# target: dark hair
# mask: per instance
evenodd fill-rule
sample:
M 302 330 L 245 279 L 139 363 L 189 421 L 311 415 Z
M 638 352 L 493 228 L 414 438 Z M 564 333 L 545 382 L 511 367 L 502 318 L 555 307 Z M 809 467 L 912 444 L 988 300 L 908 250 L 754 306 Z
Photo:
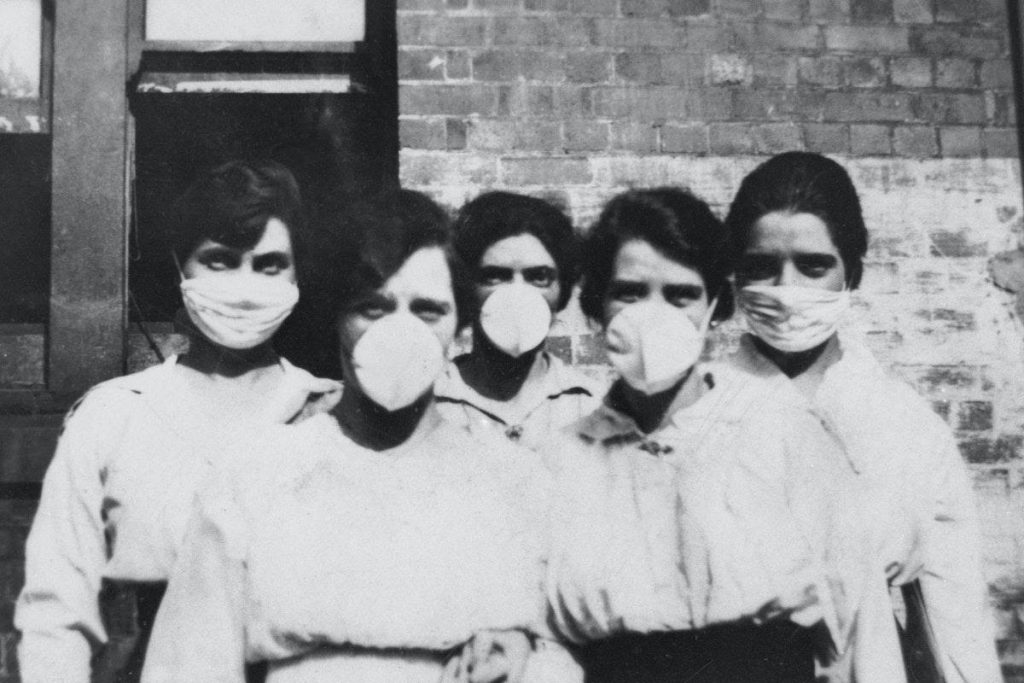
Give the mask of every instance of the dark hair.
M 463 206 L 455 220 L 453 246 L 460 263 L 471 271 L 477 270 L 484 254 L 493 244 L 506 238 L 526 234 L 536 237 L 550 254 L 556 265 L 560 287 L 560 296 L 557 302 L 557 310 L 562 310 L 570 300 L 579 272 L 579 245 L 577 236 L 568 217 L 556 207 L 543 199 L 507 192 L 493 191 L 482 194 Z M 464 307 L 469 318 L 475 305 L 467 302 Z M 469 279 L 472 274 L 465 274 L 464 278 Z
M 184 264 L 199 244 L 208 239 L 237 249 L 250 249 L 262 238 L 269 218 L 276 217 L 288 227 L 297 264 L 301 262 L 305 224 L 299 187 L 293 175 L 285 166 L 271 160 L 234 160 L 207 171 L 196 178 L 173 205 L 166 233 L 170 248 L 180 264 Z
M 285 335 L 278 334 L 288 344 L 277 348 L 292 361 L 317 375 L 341 378 L 338 354 L 337 323 L 340 314 L 349 309 L 354 301 L 379 288 L 419 249 L 437 246 L 447 253 L 457 303 L 464 286 L 457 277 L 461 269 L 454 265 L 450 249 L 450 223 L 447 213 L 426 195 L 411 190 L 393 190 L 340 207 L 324 216 L 324 223 L 318 227 L 305 273 L 299 273 L 303 296 L 286 326 Z
M 697 271 L 702 277 L 709 300 L 717 297 L 718 303 L 713 316 L 714 321 L 731 317 L 733 306 L 732 291 L 727 281 L 728 267 L 725 248 L 726 238 L 724 227 L 706 203 L 685 190 L 672 186 L 652 189 L 626 191 L 607 202 L 584 244 L 583 279 L 580 302 L 584 314 L 594 321 L 602 322 L 605 295 L 613 273 L 614 263 L 620 248 L 625 242 L 635 239 L 646 241 L 667 257 Z
M 759 166 L 744 179 L 732 204 L 726 221 L 730 234 L 730 250 L 733 264 L 737 263 L 749 246 L 753 226 L 764 215 L 777 211 L 813 214 L 824 223 L 844 265 L 848 287 L 854 289 L 859 285 L 863 271 L 863 258 L 867 250 L 868 234 L 857 192 L 849 175 L 840 164 L 820 154 L 805 152 L 788 152 L 773 157 Z

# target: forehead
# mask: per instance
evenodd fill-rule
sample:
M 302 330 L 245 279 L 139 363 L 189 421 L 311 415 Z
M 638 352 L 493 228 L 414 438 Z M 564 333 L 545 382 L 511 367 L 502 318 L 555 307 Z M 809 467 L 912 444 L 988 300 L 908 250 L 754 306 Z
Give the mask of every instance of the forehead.
M 838 251 L 825 223 L 818 217 L 808 213 L 773 212 L 761 217 L 753 226 L 749 245 L 747 251 L 762 253 L 822 253 L 838 255 Z
M 532 234 L 526 233 L 504 238 L 492 244 L 482 255 L 480 266 L 488 266 L 518 268 L 544 265 L 554 267 L 555 263 L 553 258 L 541 241 Z
M 650 282 L 662 284 L 697 285 L 704 286 L 703 279 L 699 272 L 666 256 L 645 240 L 634 239 L 623 243 L 615 257 L 612 279 L 621 281 Z
M 454 300 L 451 275 L 446 255 L 440 247 L 426 247 L 415 251 L 385 283 L 380 291 L 399 300 L 430 299 L 449 302 Z
M 290 232 L 285 223 L 276 217 L 270 217 L 260 238 L 251 249 L 237 249 L 242 253 L 250 251 L 255 255 L 259 255 L 276 252 L 292 253 L 292 244 Z M 233 248 L 210 239 L 206 239 L 198 245 L 195 251 L 203 251 L 213 248 L 233 249 Z

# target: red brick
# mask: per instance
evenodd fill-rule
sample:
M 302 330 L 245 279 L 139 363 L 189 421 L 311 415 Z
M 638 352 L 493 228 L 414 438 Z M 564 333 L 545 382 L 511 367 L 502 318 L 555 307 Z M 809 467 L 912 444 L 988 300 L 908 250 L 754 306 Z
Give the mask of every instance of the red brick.
M 931 0 L 893 0 L 893 12 L 895 23 L 906 24 L 928 24 L 932 22 L 934 18 Z
M 710 88 L 698 90 L 665 86 L 642 88 L 594 88 L 593 93 L 594 112 L 597 116 L 610 118 L 629 117 L 641 122 L 667 120 L 684 120 L 688 119 L 711 120 L 728 118 L 731 108 L 728 91 Z
M 866 92 L 862 93 L 833 92 L 825 94 L 824 115 L 826 121 L 905 121 L 913 118 L 912 102 L 911 97 L 905 93 Z
M 912 88 L 920 88 L 929 87 L 932 83 L 932 62 L 929 58 L 913 57 L 897 57 L 890 60 L 890 73 L 893 86 Z
M 714 123 L 709 126 L 709 147 L 712 154 L 732 155 L 753 154 L 756 150 L 756 145 L 751 130 L 752 126 L 744 123 Z
M 981 131 L 980 127 L 950 127 L 944 126 L 939 129 L 939 135 L 941 155 L 946 158 L 957 157 L 981 157 L 983 149 Z
M 982 94 L 956 93 L 941 94 L 937 93 L 923 93 L 916 96 L 914 104 L 915 117 L 920 120 L 943 124 L 961 124 L 984 123 L 986 118 L 985 103 Z
M 667 47 L 676 48 L 687 45 L 683 27 L 676 25 L 672 22 L 650 20 L 598 19 L 595 23 L 595 37 L 594 44 L 609 47 Z
M 447 149 L 450 151 L 462 150 L 466 148 L 467 140 L 467 126 L 465 120 L 453 118 L 446 119 L 446 139 Z
M 982 131 L 983 144 L 986 156 L 992 158 L 1017 158 L 1020 154 L 1016 128 L 989 128 Z
M 705 54 L 734 49 L 736 43 L 734 30 L 730 25 L 717 22 L 692 22 L 686 25 L 685 37 L 681 37 L 679 44 L 672 46 L 676 49 L 695 54 Z
M 803 17 L 804 5 L 806 4 L 801 0 L 763 0 L 764 17 L 769 20 L 777 20 L 799 22 Z
M 668 10 L 670 15 L 674 17 L 697 16 L 709 13 L 711 9 L 711 0 L 669 0 L 669 5 Z
M 973 437 L 961 439 L 959 443 L 961 452 L 969 463 L 980 464 L 991 464 L 1007 462 L 1019 459 L 1022 445 L 1022 438 L 1018 435 L 1007 436 L 1003 435 L 994 439 L 985 437 Z
M 938 148 L 935 128 L 930 126 L 898 126 L 894 129 L 893 142 L 893 151 L 898 156 L 912 158 L 932 158 L 938 154 Z
M 990 92 L 985 92 L 986 108 L 986 114 L 988 121 L 991 125 L 999 127 L 1016 125 L 1016 111 L 1014 99 L 1010 93 Z
M 564 72 L 566 77 L 570 82 L 579 83 L 597 83 L 609 80 L 612 69 L 612 60 L 609 55 L 602 53 L 580 52 L 571 52 L 565 56 Z
M 878 58 L 851 58 L 844 61 L 844 77 L 847 85 L 858 88 L 881 88 L 885 86 L 887 80 L 885 60 Z
M 607 365 L 608 359 L 604 342 L 603 336 L 598 334 L 586 334 L 576 338 L 574 347 L 575 353 L 575 363 L 581 365 Z
M 446 148 L 446 134 L 444 118 L 419 119 L 399 118 L 399 133 L 400 143 L 403 148 L 410 149 L 441 150 Z
M 658 84 L 663 83 L 661 72 L 661 55 L 656 53 L 642 53 L 628 52 L 615 55 L 615 73 L 618 78 L 630 82 L 644 84 Z
M 557 121 L 518 120 L 515 125 L 515 139 L 512 147 L 517 150 L 530 151 L 544 151 L 549 152 L 558 151 L 562 148 L 561 124 Z
M 962 231 L 937 230 L 929 233 L 931 245 L 931 255 L 946 258 L 969 257 L 986 256 L 988 252 L 987 243 L 971 240 L 969 235 Z
M 936 22 L 953 23 L 1005 24 L 1007 16 L 1005 3 L 998 0 L 936 0 Z
M 854 21 L 866 23 L 877 22 L 884 22 L 892 20 L 892 0 L 851 0 L 851 15 Z
M 444 0 L 397 0 L 397 10 L 400 15 L 404 11 L 413 11 L 438 10 L 444 7 Z
M 475 85 L 471 86 L 403 85 L 399 89 L 400 113 L 408 115 L 451 115 L 455 116 L 476 114 L 483 115 L 492 115 L 498 112 L 498 88 L 491 86 Z
M 935 86 L 942 88 L 969 88 L 976 87 L 977 81 L 975 63 L 969 60 L 960 58 L 944 58 L 936 61 Z
M 985 431 L 991 429 L 993 425 L 993 405 L 991 401 L 962 401 L 958 407 L 956 428 L 963 431 Z
M 795 87 L 798 82 L 798 70 L 796 58 L 782 55 L 763 55 L 753 62 L 753 82 L 755 88 Z
M 400 14 L 397 19 L 398 39 L 399 44 L 404 47 L 417 46 L 441 46 L 447 48 L 461 46 L 476 46 L 485 44 L 487 30 L 487 18 L 482 16 L 474 17 L 466 17 L 447 15 L 418 15 Z
M 709 143 L 708 128 L 705 124 L 697 123 L 690 124 L 667 124 L 661 128 L 661 151 L 668 153 L 697 154 L 707 154 L 709 150 Z
M 612 149 L 643 153 L 658 152 L 658 129 L 652 124 L 635 123 L 630 121 L 613 121 L 611 127 Z
M 426 188 L 451 182 L 466 183 L 489 187 L 497 182 L 497 165 L 491 157 L 479 155 L 453 155 L 443 152 L 403 155 L 400 170 L 400 176 L 403 186 Z
M 517 0 L 473 0 L 473 5 L 475 10 L 495 12 L 510 12 L 518 9 L 519 3 Z
M 1010 61 L 1006 59 L 993 59 L 983 61 L 980 70 L 980 76 L 981 86 L 985 88 L 990 88 L 1011 89 L 1013 86 L 1013 76 L 1012 65 Z
M 891 130 L 888 126 L 880 125 L 850 125 L 850 143 L 851 151 L 854 155 L 863 156 L 881 155 L 887 156 L 892 154 Z
M 827 154 L 845 154 L 850 152 L 850 132 L 847 126 L 840 124 L 818 124 L 811 123 L 803 125 L 804 133 L 804 141 L 807 151 L 817 152 Z
M 608 150 L 610 133 L 609 124 L 602 122 L 578 120 L 564 122 L 564 146 L 567 152 L 598 151 Z
M 777 124 L 765 124 L 752 127 L 751 134 L 756 152 L 760 154 L 775 154 L 787 151 L 802 149 L 801 129 L 794 123 L 779 123 Z
M 553 21 L 547 17 L 521 16 L 523 17 L 498 17 L 494 18 L 493 39 L 495 45 L 528 45 L 565 48 L 586 46 L 594 44 L 595 30 L 592 19 L 584 17 L 560 17 L 558 21 Z
M 447 79 L 452 80 L 464 80 L 471 78 L 471 60 L 469 52 L 465 50 L 448 50 L 446 54 L 445 74 Z
M 492 82 L 504 82 L 516 80 L 521 71 L 521 54 L 505 50 L 493 50 L 476 54 L 471 59 L 473 79 L 477 81 Z
M 511 149 L 515 141 L 515 126 L 513 122 L 507 119 L 481 119 L 477 118 L 469 120 L 467 130 L 467 146 L 473 150 L 502 152 Z
M 819 119 L 823 113 L 827 95 L 819 91 L 797 90 L 789 89 L 779 90 L 738 89 L 733 92 L 732 115 L 733 120 L 815 121 Z
M 796 51 L 821 49 L 821 34 L 819 26 L 772 22 L 774 23 L 743 24 L 736 27 L 735 36 L 737 49 L 741 51 Z
M 556 83 L 564 81 L 566 76 L 564 69 L 565 61 L 560 53 L 544 51 L 546 52 L 530 52 L 521 54 L 521 76 L 528 81 Z
M 826 56 L 816 56 L 814 57 L 801 57 L 798 61 L 800 82 L 807 84 L 829 88 L 839 87 L 842 83 L 842 60 L 836 57 Z
M 642 17 L 658 17 L 668 13 L 668 0 L 621 0 L 620 3 L 622 15 L 629 17 L 635 16 Z
M 710 84 L 718 86 L 725 85 L 737 85 L 742 84 L 749 85 L 753 79 L 753 65 L 748 57 L 733 53 L 719 53 L 709 55 L 707 59 Z
M 758 9 L 756 0 L 715 0 L 714 6 L 716 16 L 727 19 L 735 17 L 739 18 L 746 19 L 753 15 Z
M 898 26 L 864 26 L 850 25 L 844 26 L 832 25 L 825 27 L 825 45 L 828 50 L 845 51 L 864 51 L 881 53 L 896 54 L 907 52 L 909 47 L 909 34 L 906 28 Z
M 809 15 L 812 20 L 826 23 L 830 22 L 845 23 L 849 21 L 851 13 L 850 0 L 810 0 L 809 7 Z
M 398 53 L 399 78 L 403 80 L 443 80 L 445 75 L 445 51 L 438 49 L 401 49 Z
M 910 39 L 910 50 L 915 53 L 937 56 L 957 56 L 987 58 L 1004 57 L 1004 38 L 1000 32 L 973 27 L 917 26 L 911 28 Z
M 594 179 L 588 160 L 581 158 L 526 158 L 508 157 L 500 159 L 501 174 L 504 183 L 510 186 L 546 185 L 562 186 L 568 184 L 588 184 Z
M 661 65 L 661 76 L 665 83 L 672 85 L 698 86 L 704 83 L 705 60 L 703 55 L 675 53 L 669 53 L 662 56 Z

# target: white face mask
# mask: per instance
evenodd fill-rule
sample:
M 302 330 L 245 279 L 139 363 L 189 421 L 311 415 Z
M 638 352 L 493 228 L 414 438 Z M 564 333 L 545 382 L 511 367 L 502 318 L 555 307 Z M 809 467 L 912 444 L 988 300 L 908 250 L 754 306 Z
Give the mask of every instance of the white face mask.
M 358 340 L 352 351 L 352 362 L 354 374 L 363 393 L 375 403 L 392 412 L 411 405 L 430 390 L 445 367 L 444 350 L 440 341 L 427 324 L 411 314 L 396 313 L 375 321 Z
M 207 339 L 223 347 L 240 350 L 253 348 L 270 339 L 288 317 L 298 301 L 299 291 L 295 283 L 281 277 L 231 275 L 223 277 L 197 277 L 183 280 L 180 285 L 184 305 L 192 322 Z
M 668 390 L 682 379 L 697 362 L 703 352 L 706 334 L 716 302 L 712 303 L 699 329 L 682 309 L 667 304 L 650 302 L 630 305 L 615 315 L 605 331 L 606 345 L 610 361 L 625 382 L 635 389 L 649 395 Z
M 752 285 L 742 289 L 738 296 L 738 304 L 752 333 L 774 348 L 789 353 L 802 352 L 816 347 L 828 340 L 836 331 L 844 313 L 848 310 L 850 303 L 850 290 L 835 291 L 816 288 L 793 286 L 768 286 Z
M 541 345 L 547 337 L 552 321 L 550 307 L 536 287 L 523 284 L 500 285 L 489 295 L 481 309 L 480 318 L 481 328 L 493 345 L 508 355 L 517 358 Z

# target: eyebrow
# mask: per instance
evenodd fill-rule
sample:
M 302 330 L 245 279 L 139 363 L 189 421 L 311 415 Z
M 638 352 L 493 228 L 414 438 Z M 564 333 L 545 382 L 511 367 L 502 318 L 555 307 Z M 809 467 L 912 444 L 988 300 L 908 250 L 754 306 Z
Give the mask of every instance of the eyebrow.
M 663 288 L 664 292 L 672 295 L 689 297 L 694 298 L 699 298 L 704 295 L 705 289 L 702 285 L 690 284 L 666 284 Z
M 431 297 L 415 297 L 410 303 L 410 307 L 417 307 L 428 306 L 435 307 L 442 310 L 447 313 L 452 309 L 452 302 L 440 299 L 436 299 Z

